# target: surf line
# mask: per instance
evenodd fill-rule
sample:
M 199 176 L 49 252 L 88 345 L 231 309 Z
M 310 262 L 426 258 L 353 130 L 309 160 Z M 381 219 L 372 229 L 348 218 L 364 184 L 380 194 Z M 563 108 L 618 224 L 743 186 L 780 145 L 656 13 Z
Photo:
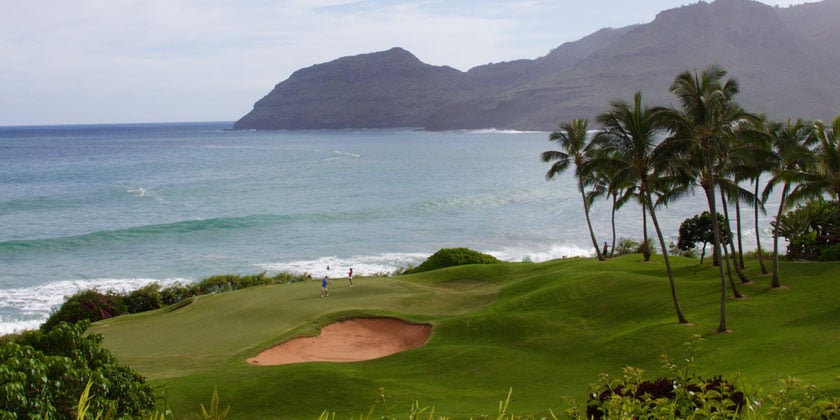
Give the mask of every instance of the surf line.
M 341 152 L 337 150 L 334 150 L 334 153 L 340 155 L 352 157 L 357 158 L 358 158 L 362 155 L 356 154 L 345 152 Z

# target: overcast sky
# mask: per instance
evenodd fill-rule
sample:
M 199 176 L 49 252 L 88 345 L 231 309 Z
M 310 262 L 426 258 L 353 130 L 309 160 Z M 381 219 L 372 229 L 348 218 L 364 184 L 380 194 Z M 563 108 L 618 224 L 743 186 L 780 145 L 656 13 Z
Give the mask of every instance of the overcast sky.
M 398 45 L 410 51 L 424 62 L 465 70 L 481 64 L 542 56 L 562 43 L 579 39 L 603 27 L 619 27 L 652 21 L 659 11 L 697 2 L 681 0 L 415 0 L 30 0 L 5 2 L 0 13 L 0 126 L 17 125 L 192 121 L 234 121 L 252 109 L 253 103 L 298 69 L 345 56 L 385 50 Z M 786 6 L 803 1 L 765 0 L 765 4 Z

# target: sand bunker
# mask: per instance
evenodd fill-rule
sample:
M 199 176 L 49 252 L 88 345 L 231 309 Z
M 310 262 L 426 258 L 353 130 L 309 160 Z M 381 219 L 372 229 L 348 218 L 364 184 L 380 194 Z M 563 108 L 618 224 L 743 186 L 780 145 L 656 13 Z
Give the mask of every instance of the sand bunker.
M 331 324 L 323 328 L 320 335 L 315 337 L 296 338 L 266 350 L 247 361 L 253 364 L 264 365 L 277 365 L 317 361 L 340 362 L 350 362 L 377 359 L 426 344 L 431 331 L 431 326 L 424 324 L 410 324 L 394 318 L 361 318 Z

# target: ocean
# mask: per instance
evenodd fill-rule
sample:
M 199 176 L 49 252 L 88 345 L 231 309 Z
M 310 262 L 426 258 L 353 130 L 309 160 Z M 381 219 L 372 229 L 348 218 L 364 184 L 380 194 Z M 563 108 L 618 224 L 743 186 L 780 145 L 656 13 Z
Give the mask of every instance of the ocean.
M 342 277 L 351 266 L 357 275 L 388 274 L 419 263 L 442 247 L 468 247 L 508 261 L 543 261 L 558 258 L 594 255 L 572 169 L 560 179 L 546 181 L 547 164 L 540 160 L 541 152 L 555 147 L 544 132 L 471 131 L 431 132 L 412 130 L 232 131 L 230 122 L 202 123 L 0 127 L 0 335 L 38 327 L 66 297 L 84 289 L 129 291 L 154 281 L 163 285 L 198 281 L 213 274 L 295 272 L 322 276 L 329 266 L 334 277 Z M 665 234 L 676 242 L 679 223 L 706 208 L 700 194 L 658 211 Z M 631 203 L 617 213 L 618 236 L 641 240 L 641 209 Z M 610 203 L 597 201 L 591 213 L 599 243 L 610 240 Z M 755 248 L 754 232 L 746 228 L 746 248 Z M 752 209 L 744 209 L 750 227 Z

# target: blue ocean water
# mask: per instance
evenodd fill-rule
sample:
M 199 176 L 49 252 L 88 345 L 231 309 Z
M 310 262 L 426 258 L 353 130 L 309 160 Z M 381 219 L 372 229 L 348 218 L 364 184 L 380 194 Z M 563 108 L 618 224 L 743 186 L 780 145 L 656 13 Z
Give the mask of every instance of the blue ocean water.
M 340 276 L 351 267 L 360 275 L 387 273 L 416 264 L 440 248 L 465 246 L 511 261 L 538 261 L 593 253 L 571 170 L 559 180 L 545 181 L 548 165 L 540 160 L 540 152 L 553 148 L 546 133 L 493 131 L 429 132 L 411 130 L 263 131 L 230 131 L 231 123 L 185 123 L 0 128 L 0 334 L 38 326 L 66 296 L 89 287 L 127 291 L 153 281 L 165 284 L 196 281 L 213 274 L 291 271 L 321 276 L 328 265 Z M 698 196 L 661 211 L 663 229 L 675 239 L 680 221 L 702 210 L 704 203 Z M 617 214 L 619 236 L 641 238 L 640 209 L 630 204 Z M 600 241 L 609 240 L 609 204 L 597 202 L 592 215 Z

